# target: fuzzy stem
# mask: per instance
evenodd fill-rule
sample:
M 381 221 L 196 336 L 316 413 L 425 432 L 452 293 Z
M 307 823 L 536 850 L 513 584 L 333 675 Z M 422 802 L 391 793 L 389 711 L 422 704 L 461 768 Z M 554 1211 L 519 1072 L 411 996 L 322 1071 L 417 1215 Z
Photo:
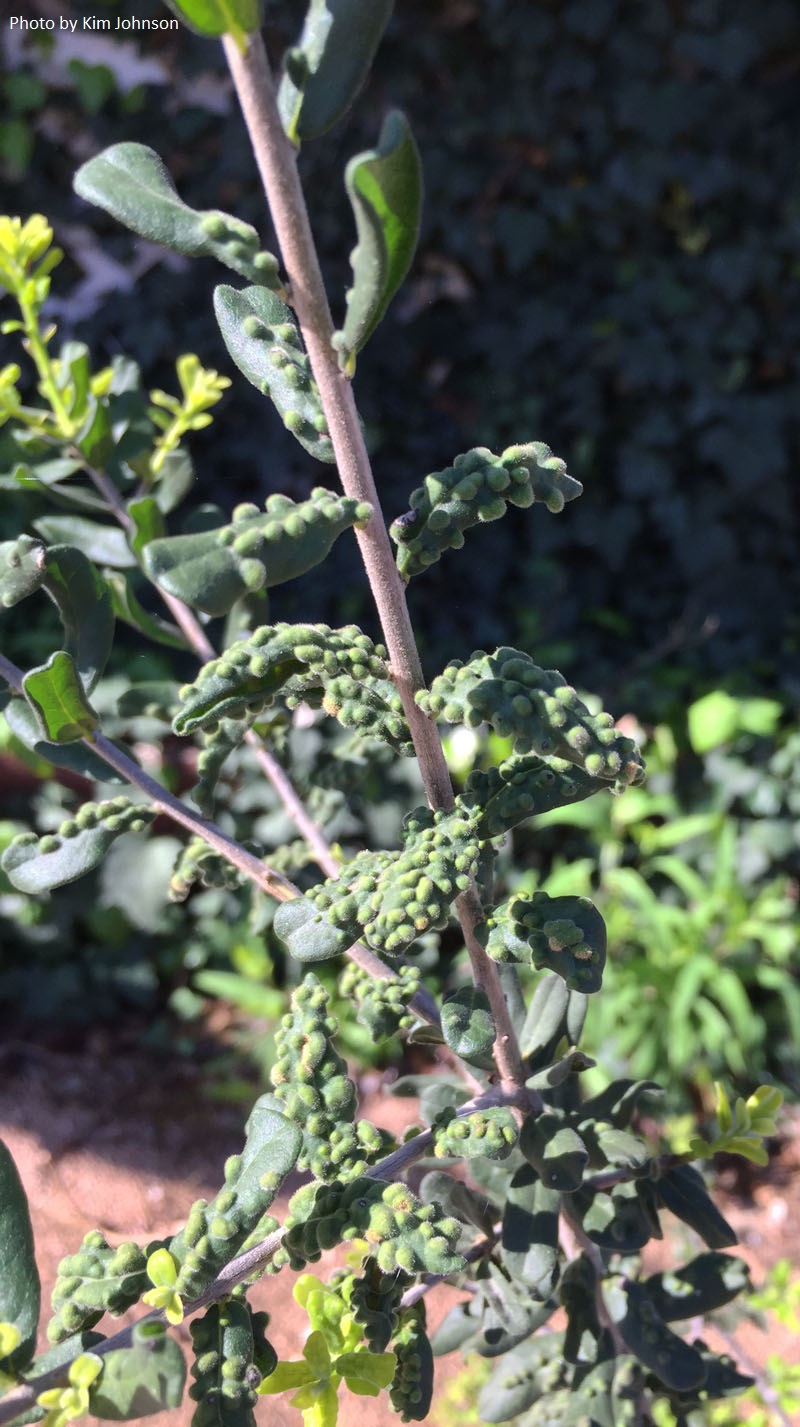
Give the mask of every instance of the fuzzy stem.
M 296 162 L 296 153 L 283 128 L 277 107 L 273 81 L 261 36 L 254 33 L 243 53 L 229 36 L 222 41 L 250 139 L 290 285 L 292 299 L 326 417 L 340 478 L 347 495 L 372 504 L 374 517 L 356 534 L 390 658 L 392 675 L 402 699 L 429 802 L 433 808 L 451 809 L 455 799 L 437 727 L 421 711 L 413 696 L 425 684 L 405 596 L 384 521 L 350 381 L 340 369 L 332 340 L 334 329 Z M 482 916 L 476 893 L 458 909 L 476 980 L 486 990 L 495 1020 L 497 1067 L 505 1087 L 524 1084 L 524 1073 L 516 1037 L 496 968 L 475 938 L 475 927 Z

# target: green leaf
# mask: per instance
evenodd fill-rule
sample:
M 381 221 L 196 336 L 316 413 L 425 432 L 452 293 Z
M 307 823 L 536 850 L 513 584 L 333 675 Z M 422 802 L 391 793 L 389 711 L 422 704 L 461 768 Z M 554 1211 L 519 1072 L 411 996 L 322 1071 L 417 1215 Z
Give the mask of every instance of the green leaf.
M 113 644 L 114 620 L 111 596 L 102 576 L 80 550 L 66 545 L 54 545 L 47 549 L 44 587 L 57 606 L 66 637 L 65 649 L 75 663 L 87 693 L 94 688 L 105 666 Z
M 734 1246 L 738 1241 L 735 1232 L 715 1207 L 709 1196 L 700 1174 L 687 1163 L 673 1169 L 656 1181 L 656 1190 L 664 1206 L 694 1229 L 711 1249 L 721 1249 Z
M 583 1173 L 589 1161 L 589 1154 L 583 1141 L 574 1129 L 564 1124 L 558 1115 L 545 1114 L 529 1115 L 523 1125 L 519 1144 L 521 1152 L 538 1173 L 544 1185 L 562 1192 L 570 1192 L 579 1187 L 583 1179 Z
M 501 1242 L 503 1262 L 512 1278 L 523 1283 L 533 1299 L 546 1302 L 556 1286 L 560 1271 L 558 1237 L 560 1194 L 543 1183 L 532 1166 L 525 1164 L 512 1177 L 503 1213 Z
M 167 6 L 194 32 L 203 36 L 217 38 L 229 33 L 241 46 L 245 36 L 258 30 L 261 24 L 263 0 L 166 0 Z
M 784 710 L 778 701 L 767 699 L 738 699 L 718 688 L 693 703 L 687 711 L 689 740 L 694 751 L 701 755 L 732 740 L 739 732 L 748 732 L 758 736 L 770 736 L 775 730 Z
M 652 1275 L 644 1282 L 648 1297 L 663 1320 L 667 1321 L 703 1317 L 725 1305 L 750 1287 L 748 1266 L 742 1259 L 718 1252 L 707 1252 L 699 1255 L 681 1268 Z
M 553 1047 L 562 1036 L 570 992 L 565 981 L 554 973 L 548 973 L 537 984 L 530 1002 L 525 1022 L 520 1037 L 520 1050 L 525 1057 L 532 1056 L 548 1047 Z
M 301 963 L 327 960 L 344 952 L 350 944 L 351 938 L 336 927 L 303 896 L 281 904 L 276 911 L 273 923 L 274 933 L 284 941 L 291 956 Z
M 278 286 L 277 261 L 272 255 L 261 250 L 258 235 L 250 225 L 220 210 L 196 211 L 180 200 L 165 164 L 152 149 L 137 143 L 121 143 L 107 149 L 83 165 L 74 178 L 74 188 L 80 196 L 103 209 L 135 233 L 185 256 L 211 256 L 250 281 L 269 286 Z M 222 0 L 201 0 L 214 9 L 221 8 Z
M 303 348 L 295 319 L 288 306 L 263 287 L 251 287 L 241 290 L 221 285 L 214 290 L 214 310 L 222 336 L 231 358 L 242 373 L 258 390 L 271 398 L 285 425 L 307 451 L 321 461 L 333 464 L 335 458 L 318 389 L 312 377 L 309 360 Z
M 377 147 L 351 159 L 346 168 L 345 181 L 357 228 L 358 242 L 351 256 L 354 284 L 347 294 L 344 326 L 334 339 L 340 354 L 340 365 L 352 372 L 356 353 L 361 350 L 375 329 L 408 271 L 417 243 L 422 207 L 422 174 L 419 153 L 406 119 L 400 111 L 391 111 L 385 119 Z
M 284 128 L 294 143 L 320 136 L 333 126 L 351 105 L 365 81 L 379 42 L 393 10 L 393 0 L 311 0 L 298 46 L 289 49 L 284 57 L 284 72 L 278 91 L 278 105 Z
M 163 1324 L 152 1321 L 137 1324 L 133 1330 L 131 1347 L 109 1351 L 103 1358 L 104 1368 L 98 1383 L 90 1390 L 90 1406 L 92 1415 L 104 1420 L 133 1420 L 180 1406 L 187 1369 L 179 1344 L 167 1333 Z
M 496 1032 L 487 997 L 483 991 L 470 986 L 461 988 L 443 1003 L 441 1014 L 442 1031 L 446 1042 L 452 1051 L 463 1059 L 484 1069 L 492 1069 L 494 1064 L 492 1051 Z
M 93 751 L 82 742 L 60 745 L 42 739 L 38 719 L 32 708 L 22 698 L 13 698 L 4 710 L 4 716 L 10 730 L 25 748 L 57 767 L 63 767 L 96 782 L 126 785 L 127 781 Z
M 126 832 L 142 830 L 154 819 L 154 812 L 121 796 L 107 802 L 97 804 L 87 803 L 80 809 L 75 818 L 66 820 L 55 833 L 39 838 L 33 833 L 22 833 L 7 846 L 0 864 L 14 887 L 23 892 L 38 894 L 75 880 L 99 864 L 114 841 Z
M 129 502 L 127 508 L 134 525 L 134 532 L 130 539 L 130 545 L 140 560 L 145 547 L 154 540 L 163 537 L 165 533 L 165 524 L 162 511 L 154 497 L 146 496 Z
M 160 645 L 175 649 L 186 649 L 186 641 L 175 626 L 157 616 L 151 614 L 143 608 L 136 596 L 126 575 L 120 571 L 106 571 L 105 577 L 109 590 L 115 615 L 129 625 L 145 634 L 148 639 Z
M 90 560 L 100 565 L 106 565 L 121 569 L 135 566 L 136 558 L 129 546 L 124 532 L 116 526 L 102 525 L 78 516 L 45 516 L 34 521 L 33 525 L 49 544 L 74 546 Z
M 687 1392 L 702 1386 L 706 1377 L 706 1367 L 699 1352 L 667 1328 L 650 1299 L 645 1286 L 617 1278 L 604 1286 L 603 1296 L 606 1307 L 618 1332 L 631 1351 L 667 1387 L 679 1392 Z
M 184 535 L 152 539 L 144 551 L 143 564 L 149 576 L 165 590 L 193 607 L 213 615 L 227 614 L 238 600 L 259 589 L 268 589 L 300 576 L 324 560 L 336 539 L 349 528 L 362 525 L 371 517 L 371 506 L 349 497 L 336 495 L 322 487 L 315 487 L 306 500 L 297 503 L 279 493 L 268 497 L 264 510 L 248 503 L 236 507 L 228 524 Z
M 40 1308 L 40 1284 L 35 1258 L 33 1234 L 25 1192 L 11 1154 L 4 1142 L 0 1140 L 0 1321 L 11 1325 L 19 1332 L 19 1339 L 13 1350 L 0 1364 L 1 1369 L 15 1373 L 23 1369 L 30 1360 L 35 1346 Z
M 11 608 L 41 587 L 45 576 L 45 550 L 42 542 L 22 533 L 16 540 L 0 542 L 0 607 Z
M 49 741 L 57 744 L 70 742 L 93 735 L 99 725 L 99 718 L 88 701 L 76 666 L 69 654 L 59 650 L 51 656 L 47 663 L 27 673 L 23 678 L 23 690 L 40 723 L 43 735 Z
M 375 1354 L 364 1350 L 341 1354 L 333 1363 L 334 1371 L 344 1378 L 349 1390 L 358 1395 L 377 1396 L 382 1388 L 386 1388 L 392 1380 L 396 1364 L 396 1358 L 394 1353 Z

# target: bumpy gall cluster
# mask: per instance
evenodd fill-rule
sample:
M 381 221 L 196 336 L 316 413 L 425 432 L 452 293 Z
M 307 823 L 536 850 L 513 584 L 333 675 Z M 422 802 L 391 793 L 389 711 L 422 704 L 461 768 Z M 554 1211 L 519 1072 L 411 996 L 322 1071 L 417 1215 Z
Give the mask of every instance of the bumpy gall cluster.
M 193 886 L 198 883 L 204 887 L 221 887 L 232 890 L 240 886 L 243 880 L 243 874 L 225 858 L 208 846 L 204 838 L 198 836 L 189 840 L 179 854 L 170 880 L 168 894 L 171 901 L 180 902 L 185 900 Z
M 190 1326 L 194 1356 L 191 1372 L 195 1380 L 189 1389 L 189 1396 L 198 1404 L 192 1418 L 192 1427 L 249 1427 L 253 1427 L 255 1419 L 252 1411 L 263 1374 L 257 1359 L 256 1333 L 261 1340 L 262 1351 L 265 1344 L 262 1327 L 255 1319 L 267 1319 L 267 1314 L 252 1315 L 246 1302 L 230 1299 L 223 1303 L 211 1305 L 202 1317 L 193 1321 Z M 274 1351 L 270 1349 L 273 1365 L 275 1358 Z
M 349 528 L 365 524 L 372 512 L 370 504 L 317 487 L 306 500 L 297 504 L 285 495 L 273 494 L 267 500 L 264 511 L 252 503 L 242 503 L 234 509 L 230 523 L 212 530 L 153 540 L 145 548 L 143 558 L 146 571 L 164 590 L 211 615 L 226 614 L 236 601 L 247 594 L 291 581 L 323 561 L 338 537 Z
M 553 455 L 549 447 L 539 441 L 510 447 L 499 458 L 486 448 L 479 447 L 457 457 L 450 467 L 427 476 L 422 486 L 413 492 L 410 498 L 411 510 L 393 522 L 389 532 L 398 547 L 397 562 L 400 573 L 406 581 L 437 561 L 446 549 L 462 547 L 466 528 L 503 517 L 508 503 L 526 508 L 538 500 L 554 513 L 562 510 L 565 503 L 580 494 L 582 485 L 567 474 L 565 463 Z
M 357 1019 L 369 1030 L 375 1041 L 395 1035 L 401 1029 L 409 1029 L 415 1022 L 414 1013 L 408 1009 L 411 1000 L 419 989 L 421 974 L 416 966 L 399 966 L 396 980 L 378 979 L 351 960 L 345 966 L 339 981 L 339 990 L 341 997 L 353 999 L 357 1006 Z
M 200 727 L 213 732 L 222 718 L 251 721 L 279 701 L 294 709 L 301 701 L 320 706 L 346 726 L 385 741 L 403 753 L 412 751 L 399 694 L 389 677 L 386 651 L 352 625 L 334 631 L 327 626 L 278 624 L 259 628 L 250 637 L 232 644 L 222 656 L 203 667 L 195 682 L 180 691 L 183 707 L 173 722 L 176 733 L 187 734 Z
M 398 1329 L 391 1345 L 397 1359 L 395 1374 L 389 1390 L 392 1405 L 403 1421 L 424 1421 L 429 1414 L 433 1389 L 433 1356 L 426 1330 L 426 1314 L 424 1302 L 420 1301 L 411 1307 L 402 1310 Z
M 410 1275 L 426 1272 L 443 1275 L 458 1271 L 465 1261 L 456 1251 L 461 1230 L 457 1221 L 443 1215 L 437 1203 L 423 1205 L 407 1187 L 400 1183 L 387 1184 L 375 1179 L 361 1178 L 347 1183 L 311 1184 L 298 1191 L 290 1201 L 282 1247 L 283 1260 L 296 1270 L 319 1259 L 321 1254 L 341 1242 L 356 1238 L 366 1240 L 379 1269 L 387 1275 L 400 1270 Z
M 426 713 L 442 721 L 476 727 L 485 722 L 503 736 L 512 736 L 516 752 L 563 759 L 585 770 L 592 778 L 610 781 L 620 790 L 643 777 L 643 762 L 634 742 L 618 732 L 609 713 L 592 714 L 557 670 L 542 670 L 527 654 L 509 647 L 501 647 L 493 655 L 477 650 L 466 665 L 454 660 L 433 682 L 430 689 L 418 692 L 417 701 Z
M 531 964 L 537 968 L 556 972 L 571 989 L 589 994 L 600 990 L 606 957 L 607 941 L 605 924 L 601 915 L 589 898 L 575 896 L 551 897 L 541 890 L 530 898 L 516 897 L 497 908 L 488 921 L 489 932 L 486 948 L 492 958 L 499 961 L 511 960 Z
M 266 1215 L 280 1186 L 281 1176 L 267 1173 L 258 1178 L 245 1172 L 246 1167 L 240 1154 L 229 1158 L 225 1166 L 225 1185 L 210 1203 L 201 1198 L 192 1205 L 185 1227 L 169 1244 L 169 1250 L 180 1264 L 174 1290 L 184 1299 L 194 1298 L 204 1290 L 223 1266 L 241 1250 L 256 1227 L 265 1234 L 277 1226 L 277 1221 L 267 1219 Z
M 398 1327 L 401 1299 L 410 1281 L 408 1276 L 402 1272 L 387 1274 L 380 1269 L 375 1259 L 371 1257 L 364 1262 L 361 1275 L 352 1280 L 349 1303 L 352 1312 L 363 1329 L 365 1339 L 370 1350 L 377 1355 L 385 1352 Z
M 546 761 L 534 754 L 511 755 L 499 765 L 486 771 L 476 770 L 468 776 L 463 802 L 480 810 L 480 833 L 487 839 L 499 836 L 528 818 L 581 800 L 597 791 L 597 781 L 566 759 L 550 758 Z
M 494 1160 L 506 1159 L 518 1141 L 518 1131 L 514 1117 L 508 1109 L 500 1107 L 477 1111 L 467 1116 L 458 1117 L 454 1108 L 449 1107 L 437 1117 L 433 1125 L 434 1141 L 434 1155 L 440 1158 L 461 1158 L 484 1157 Z
M 86 1235 L 78 1252 L 63 1259 L 59 1265 L 52 1297 L 54 1315 L 46 1332 L 51 1343 L 58 1343 L 75 1333 L 91 1327 L 107 1312 L 118 1316 L 139 1301 L 149 1282 L 146 1269 L 148 1255 L 134 1243 L 125 1242 L 113 1250 L 99 1231 L 92 1231 Z
M 308 894 L 308 900 L 354 942 L 363 937 L 372 947 L 390 956 L 406 951 L 420 935 L 446 926 L 452 901 L 469 886 L 477 866 L 481 846 L 475 832 L 475 815 L 460 806 L 452 812 L 418 810 L 405 820 L 405 848 L 395 852 L 363 852 L 345 866 L 342 877 L 328 880 Z
M 291 1009 L 283 1018 L 276 1039 L 276 1059 L 271 1072 L 271 1078 L 282 1113 L 303 1131 L 303 1149 L 297 1163 L 300 1169 L 313 1168 L 318 1177 L 334 1179 L 360 1147 L 347 1134 L 356 1110 L 356 1089 L 348 1077 L 346 1064 L 332 1045 L 337 1023 L 327 1013 L 329 996 L 313 972 L 308 974 L 292 994 Z

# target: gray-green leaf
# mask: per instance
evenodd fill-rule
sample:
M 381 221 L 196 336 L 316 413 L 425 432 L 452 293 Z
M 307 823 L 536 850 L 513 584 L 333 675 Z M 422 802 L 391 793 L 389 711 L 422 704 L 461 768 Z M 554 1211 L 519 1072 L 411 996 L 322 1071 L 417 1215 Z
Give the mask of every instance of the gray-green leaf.
M 156 813 L 121 796 L 106 802 L 95 804 L 87 803 L 78 812 L 75 818 L 64 821 L 56 832 L 39 838 L 33 833 L 24 833 L 13 839 L 4 853 L 0 864 L 14 887 L 27 894 L 39 894 L 77 879 L 98 865 L 116 838 L 130 831 L 141 831 L 152 822 Z
M 0 1140 L 0 1322 L 11 1324 L 20 1333 L 20 1340 L 13 1352 L 0 1364 L 16 1372 L 27 1365 L 35 1346 L 40 1306 L 40 1283 L 35 1259 L 33 1235 L 25 1192 L 13 1159 L 6 1145 Z
M 284 128 L 294 143 L 320 136 L 333 126 L 351 105 L 365 81 L 376 50 L 393 9 L 393 0 L 311 0 L 298 45 L 290 49 L 284 57 L 284 73 L 278 90 L 278 105 Z
M 340 352 L 340 364 L 351 373 L 356 357 L 374 331 L 409 269 L 417 243 L 423 194 L 420 154 L 403 113 L 391 110 L 384 121 L 377 148 L 354 157 L 348 164 L 344 179 L 356 222 L 358 242 L 351 256 L 354 282 L 346 297 L 346 313 L 343 327 L 334 340 Z
M 302 347 L 298 329 L 290 309 L 274 294 L 259 286 L 238 290 L 221 284 L 214 291 L 214 309 L 223 339 L 233 361 L 245 377 L 260 391 L 271 398 L 284 423 L 304 448 L 321 461 L 333 463 L 334 454 L 318 389 L 311 375 L 309 361 Z
M 122 143 L 110 147 L 83 165 L 74 178 L 74 188 L 81 197 L 105 210 L 135 233 L 186 256 L 212 256 L 250 281 L 271 287 L 280 286 L 277 261 L 273 255 L 261 250 L 258 234 L 252 226 L 220 210 L 197 211 L 185 204 L 178 194 L 165 164 L 151 148 L 137 143 Z

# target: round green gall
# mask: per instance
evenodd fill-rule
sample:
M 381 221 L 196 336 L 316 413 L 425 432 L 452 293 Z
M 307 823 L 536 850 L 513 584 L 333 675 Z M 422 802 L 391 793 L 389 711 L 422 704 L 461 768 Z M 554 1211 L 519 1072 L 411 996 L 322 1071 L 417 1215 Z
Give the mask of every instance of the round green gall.
M 244 319 L 242 327 L 245 336 L 249 338 L 262 341 L 267 339 L 269 335 L 269 329 L 260 319 L 252 314 Z

